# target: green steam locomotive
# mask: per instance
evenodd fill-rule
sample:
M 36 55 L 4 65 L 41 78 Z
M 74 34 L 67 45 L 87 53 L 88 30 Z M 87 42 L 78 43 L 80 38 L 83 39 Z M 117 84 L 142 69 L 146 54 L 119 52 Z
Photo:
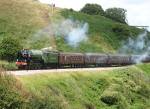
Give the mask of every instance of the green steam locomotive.
M 53 67 L 58 67 L 58 54 L 60 54 L 56 51 L 50 51 L 34 50 L 28 50 L 24 49 L 24 50 L 19 51 L 17 57 L 16 65 L 18 66 L 18 69 L 39 69 Z
M 38 69 L 55 68 L 68 67 L 72 68 L 81 67 L 90 67 L 109 66 L 118 66 L 129 65 L 137 63 L 137 61 L 146 62 L 150 62 L 150 57 L 149 55 L 144 57 L 145 58 L 141 58 L 141 55 L 133 55 L 111 54 L 93 53 L 69 53 L 59 52 L 55 50 L 29 50 L 25 49 L 18 52 L 18 54 L 16 64 L 18 67 L 18 69 Z

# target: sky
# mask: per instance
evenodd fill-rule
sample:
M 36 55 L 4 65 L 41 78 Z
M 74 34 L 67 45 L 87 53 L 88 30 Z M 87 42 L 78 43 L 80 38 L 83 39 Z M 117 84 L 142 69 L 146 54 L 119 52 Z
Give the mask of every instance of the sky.
M 150 9 L 150 0 L 39 0 L 40 2 L 49 4 L 53 3 L 57 6 L 56 7 L 66 8 L 70 8 L 68 9 L 72 8 L 77 11 L 81 9 L 86 3 L 95 3 L 100 4 L 103 8 L 104 10 L 108 8 L 116 7 L 123 8 L 127 10 L 127 16 L 128 24 L 131 25 L 138 26 L 136 25 L 141 26 L 150 26 L 150 11 L 149 13 Z M 150 31 L 150 27 L 148 28 Z

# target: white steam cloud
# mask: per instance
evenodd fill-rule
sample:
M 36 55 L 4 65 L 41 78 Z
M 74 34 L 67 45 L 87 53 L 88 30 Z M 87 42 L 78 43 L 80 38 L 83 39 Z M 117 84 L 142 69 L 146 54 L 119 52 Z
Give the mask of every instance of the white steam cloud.
M 89 25 L 88 27 L 88 23 L 84 23 L 76 20 L 76 21 L 71 19 L 67 19 L 63 21 L 62 21 L 58 24 L 53 24 L 53 28 L 55 32 L 55 35 L 58 36 L 59 36 L 63 37 L 68 44 L 73 47 L 78 47 L 80 43 L 81 42 L 85 41 L 89 38 L 87 36 Z
M 119 53 L 124 54 L 132 54 L 133 56 L 133 61 L 134 59 L 135 63 L 139 63 L 141 62 L 149 56 L 150 48 L 150 42 L 148 41 L 147 32 L 146 30 L 145 32 L 139 35 L 138 36 L 136 39 L 132 39 L 130 38 L 125 42 L 124 42 L 122 47 L 119 49 Z

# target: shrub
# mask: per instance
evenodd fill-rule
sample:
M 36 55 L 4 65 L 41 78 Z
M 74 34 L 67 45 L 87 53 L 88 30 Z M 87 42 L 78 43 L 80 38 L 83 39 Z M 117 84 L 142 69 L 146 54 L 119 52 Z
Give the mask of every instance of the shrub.
M 3 38 L 1 43 L 0 44 L 0 49 L 1 47 L 0 52 L 0 58 L 4 60 L 13 61 L 16 59 L 17 54 L 18 50 L 20 50 L 22 47 L 19 41 L 19 40 L 16 39 L 12 37 L 6 37 L 4 38 Z
M 101 101 L 109 105 L 113 105 L 117 104 L 119 100 L 118 96 L 118 92 L 113 91 L 115 92 L 111 91 L 113 92 L 106 91 L 101 97 Z

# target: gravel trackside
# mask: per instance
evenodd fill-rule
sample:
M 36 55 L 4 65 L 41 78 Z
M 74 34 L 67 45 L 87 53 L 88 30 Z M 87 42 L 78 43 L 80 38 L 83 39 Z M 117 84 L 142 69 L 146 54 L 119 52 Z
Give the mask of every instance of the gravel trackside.
M 72 68 L 64 69 L 54 69 L 40 70 L 27 70 L 13 71 L 9 71 L 7 72 L 17 76 L 30 75 L 37 74 L 48 73 L 52 73 L 56 72 L 57 73 L 66 72 L 70 73 L 68 72 L 72 72 L 87 71 L 107 71 L 117 69 L 126 68 L 124 67 L 105 67 L 101 68 L 74 68 L 70 69 Z

